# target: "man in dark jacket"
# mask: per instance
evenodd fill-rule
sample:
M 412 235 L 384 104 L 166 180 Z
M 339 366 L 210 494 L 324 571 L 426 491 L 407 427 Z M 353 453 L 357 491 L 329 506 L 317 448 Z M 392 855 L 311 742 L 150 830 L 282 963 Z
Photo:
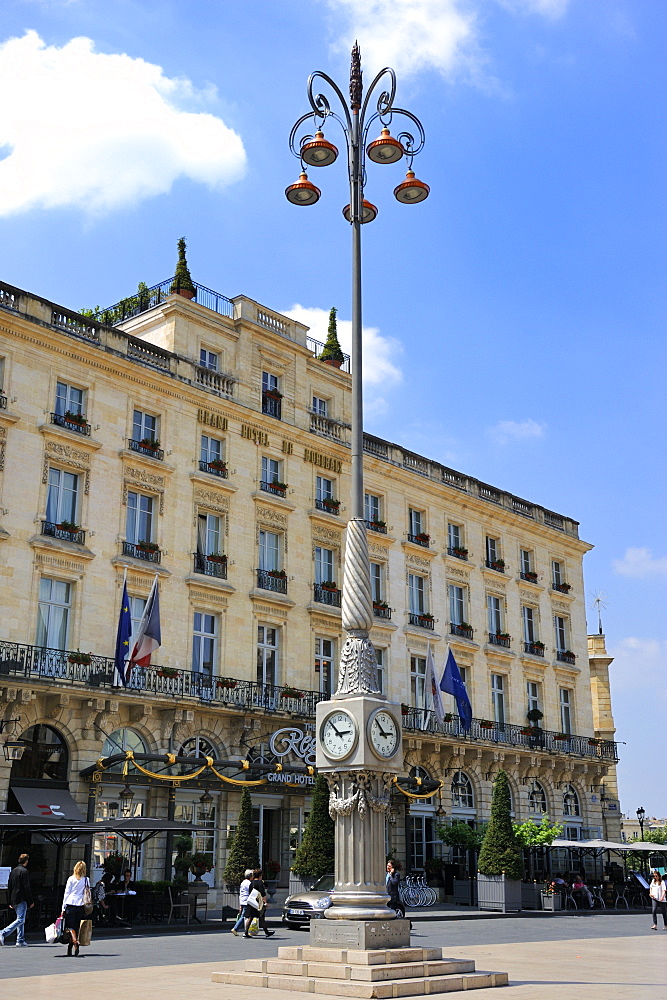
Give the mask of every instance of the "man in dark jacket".
M 25 920 L 28 908 L 32 908 L 34 904 L 27 868 L 29 857 L 26 853 L 19 856 L 19 864 L 9 873 L 8 888 L 9 906 L 16 912 L 16 919 L 0 933 L 0 945 L 5 945 L 7 937 L 15 930 L 17 935 L 16 947 L 26 947 L 24 932 Z

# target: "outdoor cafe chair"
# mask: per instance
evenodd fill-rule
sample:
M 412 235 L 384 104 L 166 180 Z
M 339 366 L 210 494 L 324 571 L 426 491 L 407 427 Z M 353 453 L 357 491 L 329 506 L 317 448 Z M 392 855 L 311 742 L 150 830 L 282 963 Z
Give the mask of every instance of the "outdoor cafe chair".
M 176 898 L 174 898 L 174 891 L 171 886 L 168 889 L 170 909 L 167 921 L 167 924 L 169 924 L 173 915 L 179 910 L 184 912 L 186 921 L 189 925 L 190 919 L 191 904 L 188 898 L 184 901 L 180 901 L 181 893 L 176 893 Z

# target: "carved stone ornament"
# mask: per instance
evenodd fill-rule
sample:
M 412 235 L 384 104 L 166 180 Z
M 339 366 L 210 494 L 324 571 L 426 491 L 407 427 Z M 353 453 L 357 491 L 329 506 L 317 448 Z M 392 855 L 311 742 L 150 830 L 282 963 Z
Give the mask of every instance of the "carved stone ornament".
M 378 680 L 376 652 L 366 630 L 353 630 L 349 630 L 340 657 L 338 688 L 336 692 L 336 697 L 347 694 L 357 693 L 376 694 L 381 693 Z
M 412 553 L 407 553 L 406 558 L 406 563 L 408 564 L 415 565 L 422 568 L 428 568 L 430 565 L 430 560 Z
M 220 513 L 227 513 L 229 509 L 229 501 L 227 497 L 216 491 L 197 487 L 194 492 L 194 497 L 195 507 L 199 505 Z
M 126 506 L 128 490 L 135 487 L 145 488 L 148 492 L 159 495 L 159 512 L 162 516 L 164 512 L 164 497 L 165 477 L 149 472 L 146 470 L 125 466 L 122 499 L 122 504 Z
M 331 818 L 335 820 L 339 816 L 350 816 L 356 809 L 363 819 L 368 809 L 374 812 L 388 814 L 390 809 L 391 789 L 395 776 L 389 773 L 378 774 L 366 771 L 354 771 L 342 775 L 338 772 L 330 772 L 325 775 L 330 790 L 329 811 Z M 351 794 L 345 797 L 341 796 L 341 776 L 351 782 Z
M 90 457 L 89 453 L 75 448 L 69 445 L 54 441 L 46 441 L 45 448 L 42 482 L 47 484 L 50 463 L 54 461 L 60 465 L 84 474 L 84 494 L 89 495 L 90 463 Z
M 258 521 L 266 522 L 272 525 L 278 525 L 283 528 L 286 528 L 287 524 L 287 514 L 269 507 L 256 506 L 256 516 Z

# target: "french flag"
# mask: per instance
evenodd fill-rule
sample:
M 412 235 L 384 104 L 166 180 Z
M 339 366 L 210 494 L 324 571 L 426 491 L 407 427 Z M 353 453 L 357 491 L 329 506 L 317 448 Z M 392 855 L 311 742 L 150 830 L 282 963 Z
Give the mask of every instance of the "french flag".
M 136 635 L 132 635 L 132 647 L 127 666 L 126 676 L 128 680 L 132 666 L 146 667 L 150 665 L 151 654 L 161 645 L 161 637 L 158 578 L 156 575 Z

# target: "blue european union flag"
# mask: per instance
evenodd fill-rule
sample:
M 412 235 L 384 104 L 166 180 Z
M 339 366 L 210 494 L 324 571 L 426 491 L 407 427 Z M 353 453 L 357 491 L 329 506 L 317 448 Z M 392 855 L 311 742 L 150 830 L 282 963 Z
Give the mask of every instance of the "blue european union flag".
M 132 632 L 132 622 L 126 580 L 123 587 L 121 606 L 118 625 L 115 655 L 115 683 L 126 686 L 127 680 L 126 663 L 130 653 L 130 640 Z
M 467 732 L 470 728 L 472 717 L 472 710 L 470 701 L 456 661 L 450 648 L 445 668 L 440 684 L 440 689 L 445 692 L 454 695 L 463 730 Z

